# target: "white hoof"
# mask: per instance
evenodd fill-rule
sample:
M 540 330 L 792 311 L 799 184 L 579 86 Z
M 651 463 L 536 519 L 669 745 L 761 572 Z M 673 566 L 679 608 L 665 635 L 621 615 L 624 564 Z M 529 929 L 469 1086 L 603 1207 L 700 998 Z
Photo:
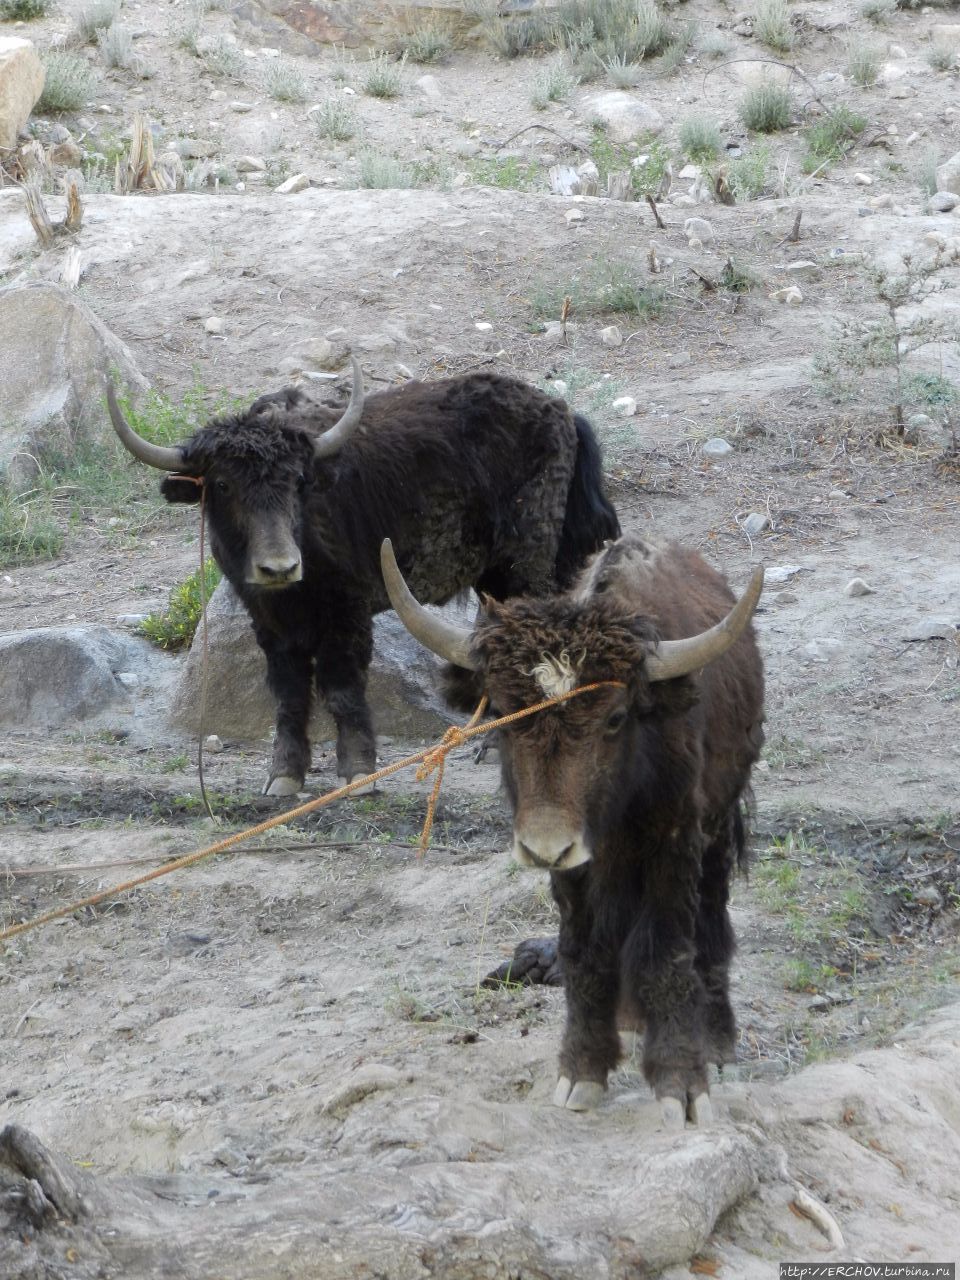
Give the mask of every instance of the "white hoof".
M 364 787 L 360 787 L 351 793 L 352 796 L 362 796 L 372 794 L 376 789 L 376 784 L 372 782 Z M 348 779 L 348 785 L 360 780 L 368 775 L 365 773 L 357 773 Z
M 297 795 L 303 784 L 293 777 L 281 775 L 274 778 L 264 787 L 263 794 L 276 797 L 285 797 Z
M 665 1097 L 660 1100 L 661 1117 L 664 1128 L 669 1131 L 679 1131 L 683 1129 L 685 1122 L 684 1109 L 680 1101 L 673 1097 Z
M 560 1107 L 565 1107 L 571 1092 L 572 1084 L 568 1078 L 564 1077 L 558 1079 L 553 1098 L 553 1105 Z
M 712 1104 L 708 1094 L 704 1093 L 688 1101 L 687 1114 L 687 1119 L 693 1124 L 700 1128 L 709 1128 L 713 1122 Z
M 602 1099 L 604 1092 L 604 1086 L 594 1081 L 578 1081 L 573 1087 L 565 1104 L 566 1108 L 575 1111 L 586 1111 L 595 1109 Z

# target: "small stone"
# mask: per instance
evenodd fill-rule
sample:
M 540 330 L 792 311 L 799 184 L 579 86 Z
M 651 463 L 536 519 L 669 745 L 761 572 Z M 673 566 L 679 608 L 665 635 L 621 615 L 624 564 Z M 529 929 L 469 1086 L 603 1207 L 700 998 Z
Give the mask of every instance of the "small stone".
M 697 217 L 686 218 L 684 225 L 684 233 L 689 240 L 696 239 L 700 241 L 701 245 L 712 243 L 715 238 L 714 230 L 710 222 L 703 218 Z
M 784 604 L 797 603 L 799 599 L 798 595 L 794 592 L 789 590 L 784 590 L 775 594 L 774 599 L 775 603 L 780 604 Z
M 755 512 L 748 515 L 744 520 L 742 526 L 743 530 L 749 537 L 753 537 L 757 536 L 770 526 L 770 518 L 764 513 L 757 513 Z
M 602 328 L 600 332 L 600 339 L 604 346 L 611 347 L 619 347 L 623 342 L 623 334 L 619 327 L 620 326 L 613 325 Z
M 802 571 L 802 566 L 798 565 L 783 565 L 781 566 L 773 566 L 765 571 L 765 580 L 766 584 L 781 583 L 787 581 L 794 576 Z
M 856 577 L 847 584 L 844 590 L 845 594 L 849 597 L 856 597 L 869 595 L 874 593 L 874 589 L 862 578 Z
M 930 209 L 939 212 L 952 212 L 960 203 L 960 195 L 949 191 L 938 191 L 929 198 Z
M 907 641 L 918 641 L 922 642 L 934 639 L 954 639 L 958 633 L 957 627 L 950 619 L 934 618 L 920 621 L 911 628 L 901 637 Z
M 868 203 L 871 209 L 889 209 L 893 207 L 894 199 L 891 194 L 884 194 L 870 199 Z
M 802 292 L 797 285 L 793 285 L 776 290 L 769 295 L 771 300 L 791 305 L 798 305 L 802 303 L 803 299 Z
M 220 737 L 214 733 L 205 737 L 203 741 L 203 745 L 205 750 L 210 753 L 215 754 L 221 753 L 224 749 L 224 745 Z
M 479 321 L 475 323 L 475 329 L 481 332 L 489 332 L 494 328 L 491 322 Z
M 637 411 L 637 402 L 633 397 L 627 396 L 616 397 L 612 403 L 612 408 L 624 417 L 634 416 Z
M 439 83 L 435 76 L 426 73 L 415 81 L 416 87 L 420 89 L 424 96 L 434 101 L 441 100 L 442 94 Z
M 733 446 L 721 437 L 716 437 L 707 440 L 702 447 L 702 451 L 705 456 L 711 459 L 721 459 L 730 455 L 733 451 Z
M 579 208 L 572 208 L 566 212 L 565 217 L 567 224 L 571 226 L 586 223 L 586 214 L 584 210 Z
M 140 682 L 140 678 L 135 672 L 118 672 L 116 678 L 124 687 L 131 688 L 138 686 Z
M 562 397 L 566 395 L 568 390 L 568 383 L 561 379 L 554 379 L 548 383 L 548 388 L 556 397 Z
M 224 101 L 227 97 L 226 91 L 221 89 L 214 89 L 208 96 L 208 100 L 214 102 Z
M 240 114 L 245 114 L 251 112 L 254 108 L 255 103 L 249 103 L 241 101 L 234 101 L 229 104 L 229 109 L 234 112 Z
M 147 618 L 149 614 L 122 614 L 117 617 L 117 625 L 133 628 L 139 627 Z
M 225 329 L 225 322 L 223 318 L 215 315 L 207 318 L 204 322 L 204 328 L 207 333 L 213 335 L 219 335 L 223 333 Z
M 239 173 L 252 173 L 265 171 L 267 167 L 265 160 L 263 158 L 254 156 L 244 156 L 239 158 L 236 164 L 236 168 Z
M 692 354 L 688 351 L 685 351 L 677 353 L 670 358 L 667 365 L 671 369 L 676 369 L 688 366 L 692 363 Z
M 306 189 L 310 184 L 310 179 L 306 174 L 300 173 L 289 178 L 274 189 L 275 193 L 283 195 L 294 194 Z
M 208 139 L 179 139 L 173 144 L 173 148 L 182 159 L 206 159 L 217 154 L 221 147 L 218 143 Z
M 863 172 L 858 172 L 854 174 L 854 182 L 858 185 L 865 186 L 869 186 L 873 185 L 874 180 L 872 176 Z

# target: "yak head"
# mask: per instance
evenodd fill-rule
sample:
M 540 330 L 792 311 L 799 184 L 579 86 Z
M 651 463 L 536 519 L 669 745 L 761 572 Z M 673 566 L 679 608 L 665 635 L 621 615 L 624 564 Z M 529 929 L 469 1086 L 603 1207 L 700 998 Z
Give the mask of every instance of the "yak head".
M 613 565 L 622 558 L 622 590 L 612 589 L 617 576 L 612 569 L 590 589 L 587 572 L 578 591 L 545 599 L 486 600 L 474 629 L 456 628 L 423 608 L 408 591 L 387 540 L 380 554 L 385 583 L 394 609 L 413 636 L 448 662 L 480 672 L 494 715 L 508 715 L 543 700 L 596 683 L 598 687 L 500 728 L 499 743 L 504 781 L 514 813 L 514 855 L 521 865 L 566 872 L 592 859 L 598 839 L 620 819 L 638 795 L 658 802 L 666 777 L 676 786 L 685 763 L 669 744 L 665 723 L 689 710 L 698 697 L 693 674 L 724 654 L 748 626 L 762 588 L 762 568 L 757 570 L 745 594 L 718 624 L 684 640 L 662 640 L 629 590 L 642 544 L 625 537 L 602 553 Z
M 143 439 L 126 422 L 118 406 L 113 386 L 108 384 L 107 399 L 112 424 L 123 445 L 140 461 L 166 472 L 160 488 L 167 501 L 175 503 L 199 502 L 203 493 L 215 558 L 237 587 L 272 590 L 286 588 L 300 581 L 304 574 L 302 525 L 305 494 L 314 482 L 317 464 L 338 454 L 359 423 L 363 407 L 362 371 L 353 357 L 353 385 L 349 402 L 341 417 L 320 435 L 303 428 L 283 395 L 262 397 L 241 415 L 213 421 L 176 447 L 159 446 Z

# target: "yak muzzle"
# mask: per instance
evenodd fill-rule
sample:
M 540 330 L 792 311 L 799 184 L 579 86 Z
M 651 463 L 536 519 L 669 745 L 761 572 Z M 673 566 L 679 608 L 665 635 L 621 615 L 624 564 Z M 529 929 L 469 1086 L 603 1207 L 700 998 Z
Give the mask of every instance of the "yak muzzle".
M 543 811 L 514 824 L 514 857 L 522 867 L 553 871 L 571 870 L 591 860 L 592 852 L 584 837 L 582 830 L 573 827 L 562 815 L 552 811 Z
M 268 589 L 281 589 L 300 582 L 303 576 L 302 560 L 299 555 L 295 557 L 268 557 L 259 558 L 252 564 L 247 579 L 249 584 Z

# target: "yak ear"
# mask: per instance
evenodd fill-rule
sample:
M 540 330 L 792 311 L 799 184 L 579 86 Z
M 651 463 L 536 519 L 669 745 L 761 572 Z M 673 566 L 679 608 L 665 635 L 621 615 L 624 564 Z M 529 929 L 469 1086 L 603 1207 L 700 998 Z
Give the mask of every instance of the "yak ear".
M 161 482 L 161 492 L 168 503 L 184 504 L 199 503 L 203 487 L 195 478 L 172 474 L 167 474 Z
M 677 678 L 651 683 L 647 688 L 646 693 L 656 714 L 666 717 L 683 715 L 700 701 L 700 690 L 698 682 L 688 674 Z

